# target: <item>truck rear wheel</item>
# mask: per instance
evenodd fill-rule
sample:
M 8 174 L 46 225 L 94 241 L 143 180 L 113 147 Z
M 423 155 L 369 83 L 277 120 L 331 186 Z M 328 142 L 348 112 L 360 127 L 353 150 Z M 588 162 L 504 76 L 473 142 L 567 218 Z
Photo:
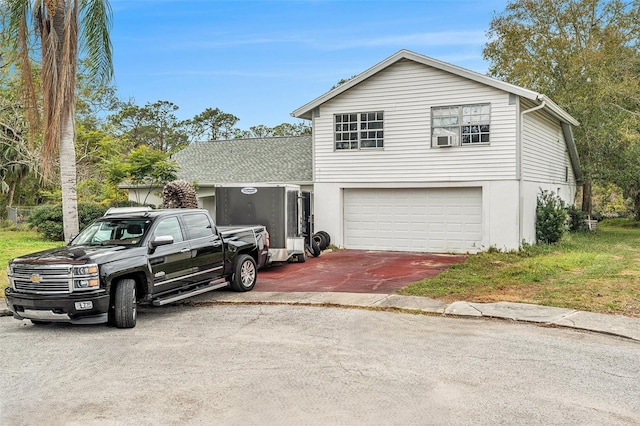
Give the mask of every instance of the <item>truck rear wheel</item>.
M 255 261 L 250 255 L 239 255 L 237 261 L 234 273 L 231 280 L 231 288 L 235 291 L 244 292 L 252 290 L 255 285 L 257 277 L 257 270 Z
M 137 312 L 136 289 L 136 282 L 132 279 L 122 279 L 116 284 L 115 299 L 114 321 L 117 328 L 133 328 L 136 324 Z

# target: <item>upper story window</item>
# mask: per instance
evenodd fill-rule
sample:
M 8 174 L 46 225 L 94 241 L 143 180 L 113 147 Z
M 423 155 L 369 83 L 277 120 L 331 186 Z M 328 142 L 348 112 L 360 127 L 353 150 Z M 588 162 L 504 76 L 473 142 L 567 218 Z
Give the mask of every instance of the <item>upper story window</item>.
M 470 105 L 464 105 L 432 108 L 432 146 L 438 147 L 479 144 L 486 144 L 490 142 L 490 104 L 472 104 Z
M 383 111 L 369 112 L 345 114 L 336 114 L 334 117 L 335 124 L 334 129 L 336 150 L 355 150 L 362 149 L 383 148 L 384 133 L 383 126 Z

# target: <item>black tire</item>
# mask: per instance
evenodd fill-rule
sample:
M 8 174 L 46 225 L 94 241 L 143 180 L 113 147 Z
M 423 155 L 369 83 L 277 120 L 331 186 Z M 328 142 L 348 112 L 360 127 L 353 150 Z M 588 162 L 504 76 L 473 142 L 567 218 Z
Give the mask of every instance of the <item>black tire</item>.
M 323 231 L 318 231 L 317 233 L 322 235 L 324 236 L 326 240 L 327 246 L 330 245 L 331 241 L 330 235 L 327 232 Z
M 296 258 L 297 263 L 304 263 L 306 260 L 306 253 L 300 253 L 302 254 L 298 254 L 294 255 L 295 260 Z
M 321 250 L 317 242 L 316 242 L 314 238 L 311 242 L 311 247 L 310 245 L 311 250 L 310 251 L 313 257 L 317 257 L 320 255 L 321 251 Z
M 238 255 L 237 261 L 230 285 L 232 290 L 240 292 L 244 292 L 252 290 L 254 288 L 257 278 L 257 270 L 255 261 L 250 255 Z
M 313 236 L 313 241 L 315 241 L 321 250 L 325 250 L 328 245 L 326 239 L 323 235 L 319 233 L 315 233 Z
M 137 312 L 136 287 L 136 282 L 132 279 L 122 279 L 116 284 L 115 297 L 114 320 L 115 326 L 119 328 L 132 328 L 136 326 Z

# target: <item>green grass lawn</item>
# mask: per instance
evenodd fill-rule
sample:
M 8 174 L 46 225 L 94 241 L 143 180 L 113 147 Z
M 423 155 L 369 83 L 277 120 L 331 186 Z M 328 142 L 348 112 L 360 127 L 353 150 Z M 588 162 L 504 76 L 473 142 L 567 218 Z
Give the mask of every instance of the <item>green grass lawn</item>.
M 424 296 L 450 302 L 462 300 L 480 302 L 507 301 L 529 303 L 611 314 L 620 314 L 640 318 L 640 224 L 626 220 L 610 220 L 599 223 L 597 232 L 582 234 L 566 234 L 559 244 L 530 246 L 517 253 L 484 253 L 470 256 L 465 263 L 455 265 L 445 272 L 436 277 L 412 284 L 399 292 L 400 294 Z
M 462 264 L 453 265 L 450 269 L 436 277 L 412 284 L 399 292 L 400 294 L 424 296 L 450 302 L 462 300 L 480 302 L 507 301 L 539 304 L 587 311 L 640 317 L 640 223 L 624 220 L 612 220 L 599 223 L 597 232 L 582 234 L 566 234 L 560 243 L 550 246 L 543 245 L 529 246 L 517 253 L 492 252 L 472 255 Z M 62 242 L 45 242 L 35 232 L 0 231 L 0 295 L 4 295 L 4 289 L 7 285 L 6 266 L 9 259 L 24 254 L 53 247 L 62 246 Z
M 8 261 L 12 258 L 22 255 L 50 248 L 62 246 L 63 242 L 51 242 L 43 241 L 41 236 L 35 232 L 16 231 L 0 230 L 0 297 L 4 297 L 4 290 L 7 285 L 7 277 L 6 272 Z

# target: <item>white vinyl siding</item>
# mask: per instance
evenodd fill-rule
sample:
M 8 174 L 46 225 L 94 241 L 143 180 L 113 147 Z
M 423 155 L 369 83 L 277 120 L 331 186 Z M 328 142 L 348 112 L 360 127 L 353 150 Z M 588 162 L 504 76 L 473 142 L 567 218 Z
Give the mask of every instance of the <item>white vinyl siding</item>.
M 440 188 L 436 189 L 414 188 L 399 188 L 395 189 L 344 189 L 344 246 L 349 249 L 382 250 L 420 252 L 455 252 L 462 253 L 479 251 L 482 239 L 482 188 Z
M 404 60 L 390 66 L 342 94 L 321 105 L 313 118 L 314 146 L 314 178 L 316 182 L 424 182 L 516 179 L 516 105 L 509 105 L 509 93 L 412 61 Z M 479 103 L 491 105 L 491 143 L 442 149 L 431 147 L 431 107 L 450 105 L 466 105 Z M 351 111 L 384 111 L 384 150 L 334 150 L 334 115 Z
M 556 183 L 560 184 L 567 183 L 576 184 L 561 126 L 559 122 L 539 110 L 531 113 L 524 114 L 522 145 L 522 176 L 524 180 L 537 182 Z M 522 109 L 525 110 L 535 105 L 523 102 Z M 569 182 L 566 181 L 566 170 L 569 166 Z

